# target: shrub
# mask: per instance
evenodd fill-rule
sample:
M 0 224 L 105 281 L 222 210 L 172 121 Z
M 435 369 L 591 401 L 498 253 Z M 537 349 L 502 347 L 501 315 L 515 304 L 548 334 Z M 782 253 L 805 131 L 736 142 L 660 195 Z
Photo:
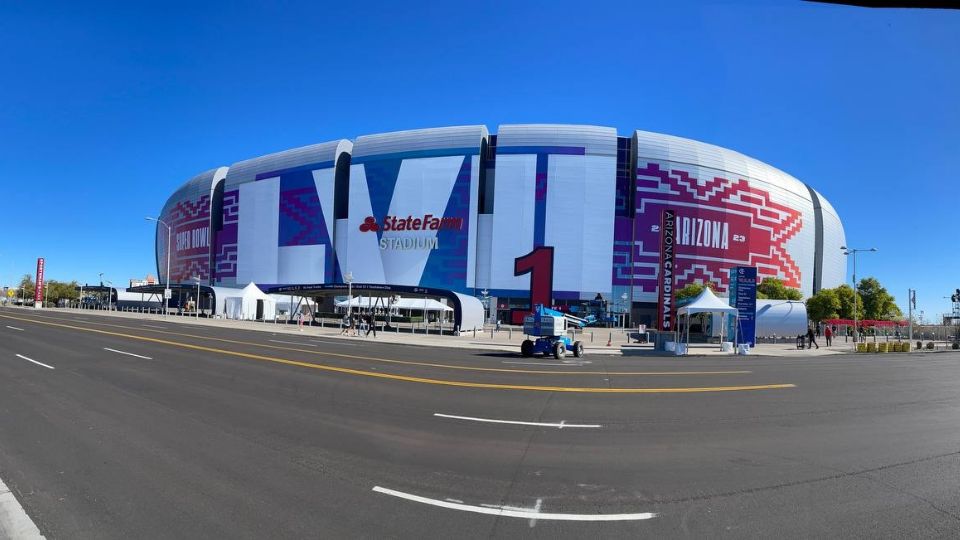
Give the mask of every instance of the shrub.
M 927 343 L 925 348 L 928 350 L 933 350 L 935 346 L 934 344 L 935 343 L 931 341 Z
M 954 342 L 952 345 L 952 349 L 956 350 L 959 349 L 960 349 L 960 343 Z
M 916 343 L 916 349 L 920 350 L 921 349 L 923 348 L 923 342 L 918 340 Z

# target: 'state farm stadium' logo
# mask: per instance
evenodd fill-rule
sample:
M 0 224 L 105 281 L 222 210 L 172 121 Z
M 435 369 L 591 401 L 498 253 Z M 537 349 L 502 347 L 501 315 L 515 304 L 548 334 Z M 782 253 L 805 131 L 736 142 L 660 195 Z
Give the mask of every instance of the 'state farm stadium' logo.
M 406 217 L 386 216 L 381 223 L 377 223 L 373 216 L 367 216 L 359 227 L 360 232 L 381 231 L 433 231 L 453 229 L 461 230 L 463 226 L 463 218 L 457 217 L 437 217 L 427 214 L 421 217 L 414 218 L 411 214 Z
M 381 250 L 412 250 L 416 249 L 429 250 L 438 249 L 439 243 L 435 231 L 446 230 L 462 230 L 464 218 L 456 217 L 436 217 L 429 213 L 420 217 L 409 215 L 407 217 L 387 216 L 379 224 L 374 216 L 367 216 L 359 226 L 359 232 L 375 232 L 434 231 L 434 234 L 426 236 L 384 236 L 379 239 L 379 246 Z

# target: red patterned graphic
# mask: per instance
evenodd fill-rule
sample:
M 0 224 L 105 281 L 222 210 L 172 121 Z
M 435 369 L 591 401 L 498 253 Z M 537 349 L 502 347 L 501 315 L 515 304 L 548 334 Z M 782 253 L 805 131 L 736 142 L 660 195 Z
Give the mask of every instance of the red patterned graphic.
M 375 232 L 380 230 L 380 227 L 373 216 L 369 216 L 364 219 L 364 221 L 359 227 L 360 232 Z
M 197 276 L 204 280 L 209 279 L 210 256 L 211 248 L 210 243 L 209 218 L 210 196 L 205 194 L 193 199 L 186 198 L 176 202 L 172 207 L 168 208 L 162 219 L 172 227 L 170 270 L 170 281 L 174 283 L 183 283 L 190 282 L 192 277 Z M 161 279 L 165 279 L 165 269 L 167 238 L 167 230 L 161 226 L 158 230 L 158 259 Z
M 697 178 L 687 171 L 672 168 L 666 170 L 656 163 L 648 163 L 637 170 L 637 214 L 634 223 L 634 285 L 642 293 L 656 293 L 658 281 L 642 267 L 656 267 L 658 260 L 659 219 L 663 207 L 677 211 L 677 288 L 697 281 L 714 283 L 718 292 L 726 292 L 728 285 L 730 267 L 740 265 L 757 267 L 759 276 L 779 277 L 788 287 L 801 288 L 802 277 L 799 266 L 787 251 L 786 244 L 802 227 L 801 211 L 774 201 L 769 192 L 751 185 L 745 178 L 730 179 L 717 176 L 710 178 Z

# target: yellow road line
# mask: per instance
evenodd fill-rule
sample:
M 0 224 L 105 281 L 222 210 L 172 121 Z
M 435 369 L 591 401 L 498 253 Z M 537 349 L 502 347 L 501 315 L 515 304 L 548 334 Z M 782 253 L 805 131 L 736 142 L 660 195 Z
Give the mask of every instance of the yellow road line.
M 566 392 L 579 393 L 618 393 L 629 394 L 721 392 L 794 388 L 794 384 L 779 384 L 715 387 L 665 388 L 605 388 L 514 385 L 443 380 L 388 374 L 324 365 L 214 348 L 160 339 L 56 323 L 9 316 L 0 314 L 0 317 L 39 324 L 120 337 L 190 349 L 282 364 L 376 378 L 445 386 L 509 390 Z
M 450 365 L 426 362 L 409 361 L 323 351 L 309 350 L 208 336 L 203 336 L 162 330 L 137 328 L 121 325 L 102 322 L 83 321 L 101 326 L 134 330 L 141 330 L 153 333 L 193 338 L 220 342 L 316 355 L 396 364 L 470 371 L 528 374 L 569 375 L 664 376 L 751 374 L 750 370 L 700 371 L 639 372 L 627 371 L 573 371 L 531 370 Z M 42 319 L 59 320 L 71 320 L 63 318 L 35 316 Z

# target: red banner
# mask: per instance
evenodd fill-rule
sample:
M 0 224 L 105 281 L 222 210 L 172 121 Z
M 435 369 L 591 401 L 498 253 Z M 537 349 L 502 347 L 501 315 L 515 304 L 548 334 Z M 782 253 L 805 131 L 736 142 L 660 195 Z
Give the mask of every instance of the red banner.
M 35 304 L 42 303 L 43 298 L 44 276 L 44 258 L 40 257 L 37 261 L 37 265 L 35 285 L 35 297 L 34 295 Z

